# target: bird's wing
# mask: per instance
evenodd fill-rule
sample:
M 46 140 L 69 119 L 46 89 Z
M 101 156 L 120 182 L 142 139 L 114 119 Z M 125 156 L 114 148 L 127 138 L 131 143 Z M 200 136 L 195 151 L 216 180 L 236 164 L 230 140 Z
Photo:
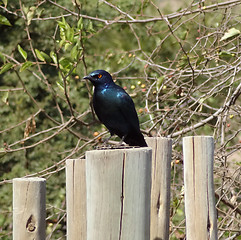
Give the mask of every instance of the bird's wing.
M 119 108 L 123 116 L 126 120 L 126 121 L 130 123 L 130 124 L 135 130 L 139 131 L 139 122 L 138 117 L 136 112 L 134 103 L 130 96 L 121 88 L 120 88 L 118 92 L 119 96 Z

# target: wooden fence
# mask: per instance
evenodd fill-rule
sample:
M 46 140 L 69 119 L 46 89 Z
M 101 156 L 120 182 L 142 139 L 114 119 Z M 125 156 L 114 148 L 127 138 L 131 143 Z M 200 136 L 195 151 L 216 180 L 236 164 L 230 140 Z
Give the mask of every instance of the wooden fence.
M 66 161 L 67 240 L 104 240 L 108 239 L 119 240 L 169 240 L 170 191 L 171 171 L 172 139 L 164 138 L 146 138 L 149 148 L 134 148 L 103 150 L 95 150 L 86 152 L 86 159 L 70 159 Z M 217 217 L 215 205 L 213 177 L 213 165 L 214 147 L 213 138 L 208 136 L 198 136 L 194 137 L 184 137 L 183 142 L 184 167 L 185 212 L 186 220 L 186 240 L 217 240 Z M 45 187 L 46 181 L 42 178 L 18 178 L 13 180 L 13 240 L 27 240 L 32 239 L 41 240 L 45 239 Z

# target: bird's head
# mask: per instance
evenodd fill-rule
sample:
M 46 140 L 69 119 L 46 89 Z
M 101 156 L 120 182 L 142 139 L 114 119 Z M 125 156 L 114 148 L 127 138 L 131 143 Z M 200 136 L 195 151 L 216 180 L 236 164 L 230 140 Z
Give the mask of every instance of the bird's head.
M 92 72 L 89 75 L 84 77 L 84 79 L 86 79 L 90 80 L 93 84 L 95 86 L 106 84 L 112 83 L 113 81 L 113 80 L 110 74 L 104 70 L 96 70 Z

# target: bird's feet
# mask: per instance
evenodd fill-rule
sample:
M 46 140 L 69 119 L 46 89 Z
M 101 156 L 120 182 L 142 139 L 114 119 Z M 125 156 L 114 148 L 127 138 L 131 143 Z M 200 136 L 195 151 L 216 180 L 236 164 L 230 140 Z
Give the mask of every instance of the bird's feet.
M 110 149 L 114 147 L 110 144 L 109 145 L 109 141 L 112 136 L 111 134 L 110 137 L 109 137 L 105 139 L 104 139 L 103 143 L 99 146 L 96 146 L 96 149 L 99 150 Z
M 102 150 L 115 149 L 119 149 L 132 148 L 132 147 L 124 143 L 124 138 L 123 136 L 120 142 L 116 144 L 117 143 L 113 141 L 113 143 L 109 143 L 109 141 L 112 136 L 110 136 L 110 137 L 104 140 L 103 144 L 100 144 L 102 145 L 96 147 L 97 150 Z

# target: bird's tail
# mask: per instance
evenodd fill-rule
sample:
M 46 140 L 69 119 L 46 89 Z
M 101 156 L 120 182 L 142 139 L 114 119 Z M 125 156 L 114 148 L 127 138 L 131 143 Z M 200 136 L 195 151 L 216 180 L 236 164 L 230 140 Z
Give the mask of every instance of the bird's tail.
M 129 133 L 124 139 L 124 143 L 125 142 L 131 146 L 147 147 L 148 146 L 144 138 L 144 137 L 141 132 L 134 132 Z

